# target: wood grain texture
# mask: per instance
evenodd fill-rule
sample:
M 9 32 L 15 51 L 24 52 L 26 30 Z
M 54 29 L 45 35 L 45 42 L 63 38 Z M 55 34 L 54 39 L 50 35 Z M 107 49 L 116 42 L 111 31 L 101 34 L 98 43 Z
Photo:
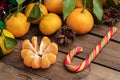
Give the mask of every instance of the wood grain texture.
M 82 60 L 80 59 L 85 59 L 86 57 L 93 49 L 102 38 L 101 38 L 98 36 L 97 35 L 103 36 L 107 33 L 110 28 L 108 27 L 101 26 L 93 28 L 93 30 L 89 33 L 93 33 L 91 34 L 79 35 L 78 34 L 74 42 L 69 45 L 70 46 L 59 45 L 59 53 L 57 56 L 57 62 L 48 69 L 39 69 L 35 70 L 31 68 L 26 67 L 23 63 L 23 61 L 20 55 L 21 48 L 23 40 L 25 39 L 29 39 L 33 36 L 38 36 L 38 38 L 40 43 L 41 39 L 44 35 L 41 34 L 38 29 L 37 25 L 33 25 L 35 26 L 31 26 L 30 30 L 24 37 L 18 38 L 17 39 L 17 44 L 15 48 L 11 53 L 12 54 L 7 55 L 4 57 L 0 59 L 3 63 L 0 63 L 0 70 L 0 74 L 3 76 L 0 76 L 2 78 L 5 80 L 7 80 L 5 76 L 11 77 L 14 75 L 9 71 L 7 75 L 5 71 L 3 69 L 4 67 L 8 69 L 10 67 L 10 70 L 12 70 L 11 67 L 13 68 L 13 71 L 16 76 L 20 74 L 24 74 L 33 78 L 32 80 L 44 80 L 48 79 L 53 80 L 67 80 L 65 79 L 72 80 L 120 80 L 120 63 L 119 58 L 120 60 L 119 51 L 120 53 L 119 34 L 119 30 L 112 38 L 114 41 L 110 41 L 103 49 L 90 66 L 86 69 L 81 72 L 77 73 L 72 73 L 66 70 L 64 64 L 64 60 L 67 53 L 73 48 L 74 48 L 79 45 L 83 47 L 84 51 L 80 54 L 76 55 L 76 56 L 73 60 L 73 64 L 75 65 L 80 63 Z M 51 36 L 47 36 L 52 39 L 51 40 L 56 42 L 54 35 Z M 93 34 L 97 34 L 95 35 L 93 35 Z M 115 42 L 115 41 L 117 41 L 119 42 Z M 3 70 L 3 73 L 1 71 Z M 11 74 L 11 76 L 8 75 Z M 14 77 L 12 78 L 17 78 L 15 77 Z M 8 66 L 9 64 L 10 66 Z
M 0 62 L 0 80 L 49 80 L 45 78 L 43 78 L 41 77 L 27 72 L 20 70 L 8 65 L 4 64 L 5 63 Z
M 89 32 L 95 35 L 103 36 L 108 32 L 111 27 L 112 26 L 100 25 L 98 26 L 94 26 L 92 30 Z M 114 36 L 113 35 L 112 39 L 119 42 L 120 44 L 120 22 L 119 22 L 115 25 L 118 29 L 118 30 Z
M 56 63 L 53 65 L 48 69 L 39 69 L 35 70 L 31 68 L 26 67 L 23 63 L 23 61 L 20 55 L 20 49 L 15 49 L 13 52 L 2 59 L 0 60 L 3 62 L 7 64 L 8 65 L 16 67 L 24 71 L 29 72 L 33 74 L 35 74 L 39 76 L 40 76 L 53 80 L 59 80 L 63 79 L 61 80 L 69 79 L 69 80 L 75 77 L 76 76 L 84 74 L 84 75 L 89 74 L 85 72 L 79 73 L 74 73 L 74 76 L 73 73 L 68 72 L 65 68 L 63 63 L 64 55 L 62 59 L 62 56 L 57 55 L 58 58 Z M 61 54 L 63 53 L 58 53 Z
M 3 62 L 10 65 L 22 70 L 23 71 L 28 72 L 35 75 L 42 77 L 44 77 L 48 79 L 55 80 L 64 80 L 68 79 L 69 80 L 97 80 L 95 79 L 100 80 L 119 80 L 120 78 L 120 76 L 117 75 L 120 75 L 120 72 L 115 71 L 102 66 L 97 65 L 92 63 L 89 67 L 81 72 L 76 73 L 72 73 L 66 70 L 64 65 L 64 61 L 66 54 L 60 53 L 58 53 L 57 58 L 57 62 L 54 64 L 48 69 L 39 69 L 35 70 L 31 68 L 26 67 L 23 63 L 23 60 L 22 60 L 20 55 L 15 53 L 20 51 L 14 51 L 12 54 L 8 55 L 2 59 Z M 73 60 L 73 64 L 75 65 L 80 63 L 82 60 L 78 58 L 74 58 Z M 16 72 L 18 72 L 17 70 Z M 10 58 L 11 57 L 13 58 Z
M 111 67 L 109 68 L 113 68 L 120 71 L 120 60 L 119 62 L 120 56 L 118 56 L 120 51 L 119 46 L 120 48 L 120 45 L 118 43 L 111 41 L 102 49 L 102 50 L 93 62 L 106 66 Z M 79 45 L 83 47 L 84 50 L 83 51 L 81 54 L 75 55 L 78 57 L 85 59 L 88 54 L 90 54 L 90 52 L 94 49 L 97 44 L 102 38 L 97 37 L 92 35 L 87 34 L 85 35 L 81 35 L 79 36 L 78 34 L 74 42 L 68 46 L 59 45 L 59 51 L 62 52 L 67 53 L 73 48 L 74 48 Z M 15 50 L 14 50 L 15 52 L 13 53 L 20 54 L 20 51 L 16 50 L 17 49 L 21 50 L 21 46 L 23 45 L 21 45 L 23 40 L 18 40 L 18 43 Z M 56 41 L 54 37 L 49 37 L 53 40 L 51 41 Z M 39 39 L 39 43 L 42 37 L 40 36 L 38 36 Z
M 87 74 L 82 74 L 77 76 L 72 79 L 73 80 L 114 80 L 112 79 L 119 80 L 120 78 L 120 72 L 115 71 L 107 68 L 105 67 L 104 67 L 91 63 L 89 67 L 86 69 L 82 71 L 86 73 Z M 74 56 L 72 64 L 75 65 L 76 65 L 83 61 L 84 60 L 82 60 L 78 58 L 75 58 Z M 63 54 L 59 54 L 59 56 L 62 56 L 58 58 L 58 61 L 61 62 L 61 59 L 64 60 L 64 57 L 67 55 Z
M 119 55 L 120 49 L 120 44 L 116 43 L 112 41 L 108 42 L 108 44 L 100 51 L 99 55 L 95 58 L 94 62 L 96 62 L 96 63 L 104 65 L 115 69 L 120 71 L 120 60 L 119 62 L 120 56 L 119 57 L 120 53 Z M 82 36 L 77 36 L 75 41 L 70 45 L 66 47 L 62 46 L 59 46 L 59 49 L 60 51 L 68 53 L 71 49 L 77 47 L 75 46 L 79 46 L 79 45 L 83 47 L 83 49 L 84 49 L 82 53 L 77 55 L 79 57 L 85 59 L 95 47 L 102 38 L 97 37 L 87 34 Z

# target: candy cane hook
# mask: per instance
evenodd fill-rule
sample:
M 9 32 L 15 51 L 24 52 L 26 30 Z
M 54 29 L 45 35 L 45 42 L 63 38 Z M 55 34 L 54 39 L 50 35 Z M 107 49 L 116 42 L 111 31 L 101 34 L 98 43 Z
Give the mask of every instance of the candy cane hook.
M 110 39 L 117 30 L 117 28 L 116 27 L 112 27 L 109 31 L 104 37 L 96 46 L 92 51 L 86 58 L 83 62 L 78 65 L 73 66 L 71 62 L 71 61 L 73 58 L 73 56 L 79 53 L 83 50 L 81 46 L 79 46 L 71 50 L 66 57 L 64 61 L 65 65 L 68 70 L 73 72 L 77 72 L 81 71 L 89 66 L 89 65 L 95 58 L 106 44 L 108 43 Z

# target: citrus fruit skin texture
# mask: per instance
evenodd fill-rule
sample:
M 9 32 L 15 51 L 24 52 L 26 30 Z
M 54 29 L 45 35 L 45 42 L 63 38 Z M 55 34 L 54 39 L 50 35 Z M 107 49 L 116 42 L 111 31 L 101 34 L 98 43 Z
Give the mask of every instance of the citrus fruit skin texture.
M 25 65 L 29 67 L 33 67 L 31 68 L 36 69 L 43 68 L 41 69 L 49 68 L 52 63 L 53 65 L 56 61 L 56 56 L 58 52 L 58 47 L 56 43 L 49 41 L 51 40 L 47 37 L 43 37 L 41 41 L 40 45 L 38 45 L 38 40 L 36 36 L 33 36 L 30 43 L 30 40 L 27 39 L 23 41 L 21 53 L 21 57 L 23 58 L 24 62 Z
M 0 36 L 0 47 L 2 51 L 2 53 L 0 53 L 0 55 L 3 55 L 1 56 L 0 57 L 1 57 L 5 55 L 10 53 L 13 49 L 13 48 L 9 50 L 6 49 L 4 42 L 4 37 L 2 36 Z M 3 34 L 6 36 L 14 39 L 14 37 L 12 33 L 11 33 L 7 30 L 3 29 Z
M 66 21 L 66 24 L 70 27 L 78 34 L 84 34 L 90 31 L 92 28 L 94 24 L 94 21 L 92 16 L 90 12 L 86 9 L 83 10 L 82 8 L 77 8 L 73 10 L 68 17 Z
M 61 14 L 62 12 L 62 10 L 63 6 L 62 8 L 63 4 L 63 0 L 44 0 L 44 4 L 47 8 L 49 12 L 54 13 Z
M 59 16 L 54 13 L 48 13 L 50 14 L 45 15 L 40 22 L 39 27 L 39 28 L 42 34 L 43 33 L 45 35 L 50 35 L 54 33 L 61 27 L 62 23 L 62 22 Z
M 76 7 L 79 8 L 83 8 L 83 5 L 82 0 L 76 0 Z
M 38 19 L 31 21 L 31 23 L 35 24 L 39 24 L 39 23 L 41 19 L 44 15 L 48 14 L 48 10 L 47 9 L 43 4 L 39 4 L 40 12 L 41 10 L 41 17 Z M 26 16 L 29 17 L 31 11 L 35 4 L 37 4 L 39 3 L 30 3 L 26 8 L 24 13 L 25 13 Z
M 6 29 L 12 33 L 15 37 L 21 37 L 25 35 L 28 31 L 30 27 L 30 22 L 27 22 L 27 18 L 24 14 L 19 12 L 20 13 L 14 14 L 7 19 L 5 20 L 6 28 Z

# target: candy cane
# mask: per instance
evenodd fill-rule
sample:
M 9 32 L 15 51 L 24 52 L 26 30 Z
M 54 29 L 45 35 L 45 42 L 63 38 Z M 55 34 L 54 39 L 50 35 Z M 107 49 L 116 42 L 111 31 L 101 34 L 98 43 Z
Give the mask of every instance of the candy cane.
M 77 47 L 71 50 L 66 57 L 64 61 L 66 67 L 69 71 L 76 72 L 82 71 L 84 69 L 88 67 L 91 62 L 92 62 L 102 49 L 108 42 L 112 36 L 117 30 L 117 28 L 116 27 L 112 27 L 102 40 L 100 41 L 92 51 L 86 58 L 83 62 L 78 65 L 73 66 L 71 62 L 71 61 L 73 58 L 73 56 L 81 52 L 82 51 L 83 51 L 82 47 L 80 46 Z

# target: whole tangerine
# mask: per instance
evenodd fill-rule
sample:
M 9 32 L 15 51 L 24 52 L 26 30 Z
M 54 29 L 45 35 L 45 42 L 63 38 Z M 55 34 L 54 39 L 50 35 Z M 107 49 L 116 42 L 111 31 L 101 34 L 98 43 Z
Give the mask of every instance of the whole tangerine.
M 14 47 L 10 49 L 7 49 L 5 45 L 5 36 L 9 37 L 10 38 L 15 39 L 14 35 L 12 33 L 5 29 L 0 29 L 0 35 L 1 33 L 0 38 L 0 57 L 4 57 L 2 56 L 9 54 L 13 51 Z M 1 30 L 2 30 L 2 31 L 1 32 Z
M 69 27 L 70 27 L 78 34 L 84 34 L 90 31 L 92 28 L 94 24 L 93 16 L 91 14 L 87 9 L 79 8 L 77 8 L 73 10 L 67 18 L 66 23 Z
M 41 17 L 30 22 L 34 24 L 39 24 L 39 23 L 41 19 L 44 15 L 48 14 L 48 11 L 46 7 L 44 6 L 46 5 L 40 4 L 39 5 L 39 7 L 41 11 Z M 29 17 L 31 11 L 35 4 L 37 4 L 39 3 L 30 3 L 26 8 L 24 13 L 25 13 L 26 16 Z
M 47 8 L 49 12 L 54 13 L 61 14 L 63 9 L 62 10 L 63 6 L 63 0 L 44 0 L 44 4 Z
M 25 35 L 29 30 L 30 26 L 30 22 L 27 22 L 27 18 L 23 13 L 19 12 L 15 14 L 14 14 L 8 18 L 7 17 L 5 21 L 6 29 L 12 33 L 15 37 L 21 37 Z
M 41 20 L 39 25 L 39 29 L 41 32 L 42 33 L 45 35 L 50 35 L 54 33 L 61 27 L 62 23 L 61 19 L 57 14 L 53 13 L 48 13 L 48 14 L 44 16 Z

